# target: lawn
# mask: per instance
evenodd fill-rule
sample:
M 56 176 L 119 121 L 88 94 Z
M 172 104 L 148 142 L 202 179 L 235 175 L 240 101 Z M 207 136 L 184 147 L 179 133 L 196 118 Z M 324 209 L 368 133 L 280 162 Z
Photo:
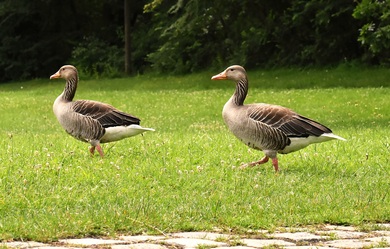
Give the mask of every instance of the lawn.
M 242 163 L 257 160 L 263 156 L 262 152 L 251 150 L 237 140 L 226 128 L 221 117 L 222 107 L 234 91 L 234 83 L 227 81 L 210 81 L 211 76 L 223 70 L 182 76 L 143 75 L 127 78 L 104 80 L 87 80 L 82 78 L 75 99 L 92 99 L 106 102 L 140 117 L 142 126 L 155 128 L 156 131 L 103 146 L 106 157 L 89 157 L 88 144 L 76 140 L 65 133 L 52 113 L 52 103 L 63 89 L 64 81 L 44 79 L 31 81 L 0 84 L 0 191 L 0 240 L 28 240 L 51 241 L 67 237 L 100 236 L 115 236 L 120 233 L 131 234 L 220 229 L 244 234 L 249 229 L 272 229 L 282 226 L 316 225 L 324 223 L 362 225 L 390 221 L 390 135 L 389 70 L 380 68 L 365 69 L 343 67 L 329 70 L 308 70 L 290 69 L 249 71 L 250 90 L 246 103 L 261 102 L 277 104 L 289 107 L 330 127 L 334 133 L 346 138 L 348 142 L 334 141 L 310 146 L 298 152 L 279 156 L 280 173 L 276 175 L 271 163 L 243 170 L 237 168 Z

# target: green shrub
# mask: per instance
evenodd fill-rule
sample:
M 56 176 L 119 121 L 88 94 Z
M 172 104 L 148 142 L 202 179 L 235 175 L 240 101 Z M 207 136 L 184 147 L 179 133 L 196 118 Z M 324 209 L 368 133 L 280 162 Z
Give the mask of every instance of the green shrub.
M 365 60 L 373 60 L 381 64 L 389 64 L 390 62 L 390 5 L 388 1 L 374 0 L 362 0 L 357 6 L 354 11 L 353 15 L 355 18 L 363 21 L 358 40 L 361 42 L 362 46 L 367 49 L 364 55 Z
M 106 42 L 93 37 L 85 37 L 83 41 L 79 43 L 77 47 L 73 50 L 72 55 L 71 63 L 75 65 L 78 69 L 80 73 L 89 77 L 97 78 L 104 77 L 117 77 L 121 75 L 123 64 L 123 51 L 115 45 L 111 45 Z

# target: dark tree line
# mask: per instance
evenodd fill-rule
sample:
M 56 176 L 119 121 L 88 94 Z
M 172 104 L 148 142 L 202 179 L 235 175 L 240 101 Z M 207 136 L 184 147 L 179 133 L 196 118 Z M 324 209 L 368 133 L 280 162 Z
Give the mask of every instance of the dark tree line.
M 240 0 L 84 0 L 0 0 L 0 81 L 6 81 L 42 77 L 46 77 L 60 66 L 66 63 L 76 64 L 82 73 L 93 76 L 119 76 L 125 71 L 142 72 L 146 70 L 179 73 L 185 73 L 213 67 L 223 68 L 230 64 L 242 64 L 248 68 L 288 66 L 327 66 L 347 62 L 388 65 L 390 53 L 390 4 L 388 0 Z M 131 46 L 128 63 L 125 68 L 125 45 L 126 36 Z M 125 18 L 125 6 L 127 6 L 127 18 Z M 125 33 L 125 19 L 127 25 Z

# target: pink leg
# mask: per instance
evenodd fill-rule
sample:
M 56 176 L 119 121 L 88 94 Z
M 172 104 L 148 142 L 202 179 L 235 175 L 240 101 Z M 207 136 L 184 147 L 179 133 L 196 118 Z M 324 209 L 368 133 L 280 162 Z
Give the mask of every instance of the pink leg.
M 241 167 L 240 165 L 240 169 L 244 169 L 248 167 L 252 167 L 259 164 L 263 164 L 267 162 L 268 162 L 269 158 L 270 157 L 266 156 L 261 159 L 261 160 L 245 164 L 244 163 Z
M 100 145 L 99 143 L 96 147 L 96 148 L 99 153 L 102 159 L 104 156 L 104 154 Z
M 90 147 L 89 151 L 90 151 L 92 157 L 94 154 L 95 150 L 95 146 L 91 146 L 93 147 Z
M 245 164 L 241 166 L 240 165 L 240 169 L 243 169 L 249 167 L 254 167 L 252 166 L 263 164 L 269 161 L 269 158 L 270 157 L 266 156 L 261 159 L 261 160 Z M 277 157 L 273 158 L 272 159 L 272 163 L 274 167 L 276 173 L 277 172 L 279 171 L 278 165 L 278 161 Z
M 272 159 L 272 163 L 274 167 L 276 173 L 277 171 L 278 173 L 279 168 L 278 167 L 278 161 L 277 157 L 276 157 Z

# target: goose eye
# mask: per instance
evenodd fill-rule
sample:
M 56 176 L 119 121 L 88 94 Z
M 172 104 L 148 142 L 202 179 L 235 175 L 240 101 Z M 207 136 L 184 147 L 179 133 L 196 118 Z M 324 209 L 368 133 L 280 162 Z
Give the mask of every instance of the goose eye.
M 230 71 L 234 71 L 234 69 L 230 69 Z

